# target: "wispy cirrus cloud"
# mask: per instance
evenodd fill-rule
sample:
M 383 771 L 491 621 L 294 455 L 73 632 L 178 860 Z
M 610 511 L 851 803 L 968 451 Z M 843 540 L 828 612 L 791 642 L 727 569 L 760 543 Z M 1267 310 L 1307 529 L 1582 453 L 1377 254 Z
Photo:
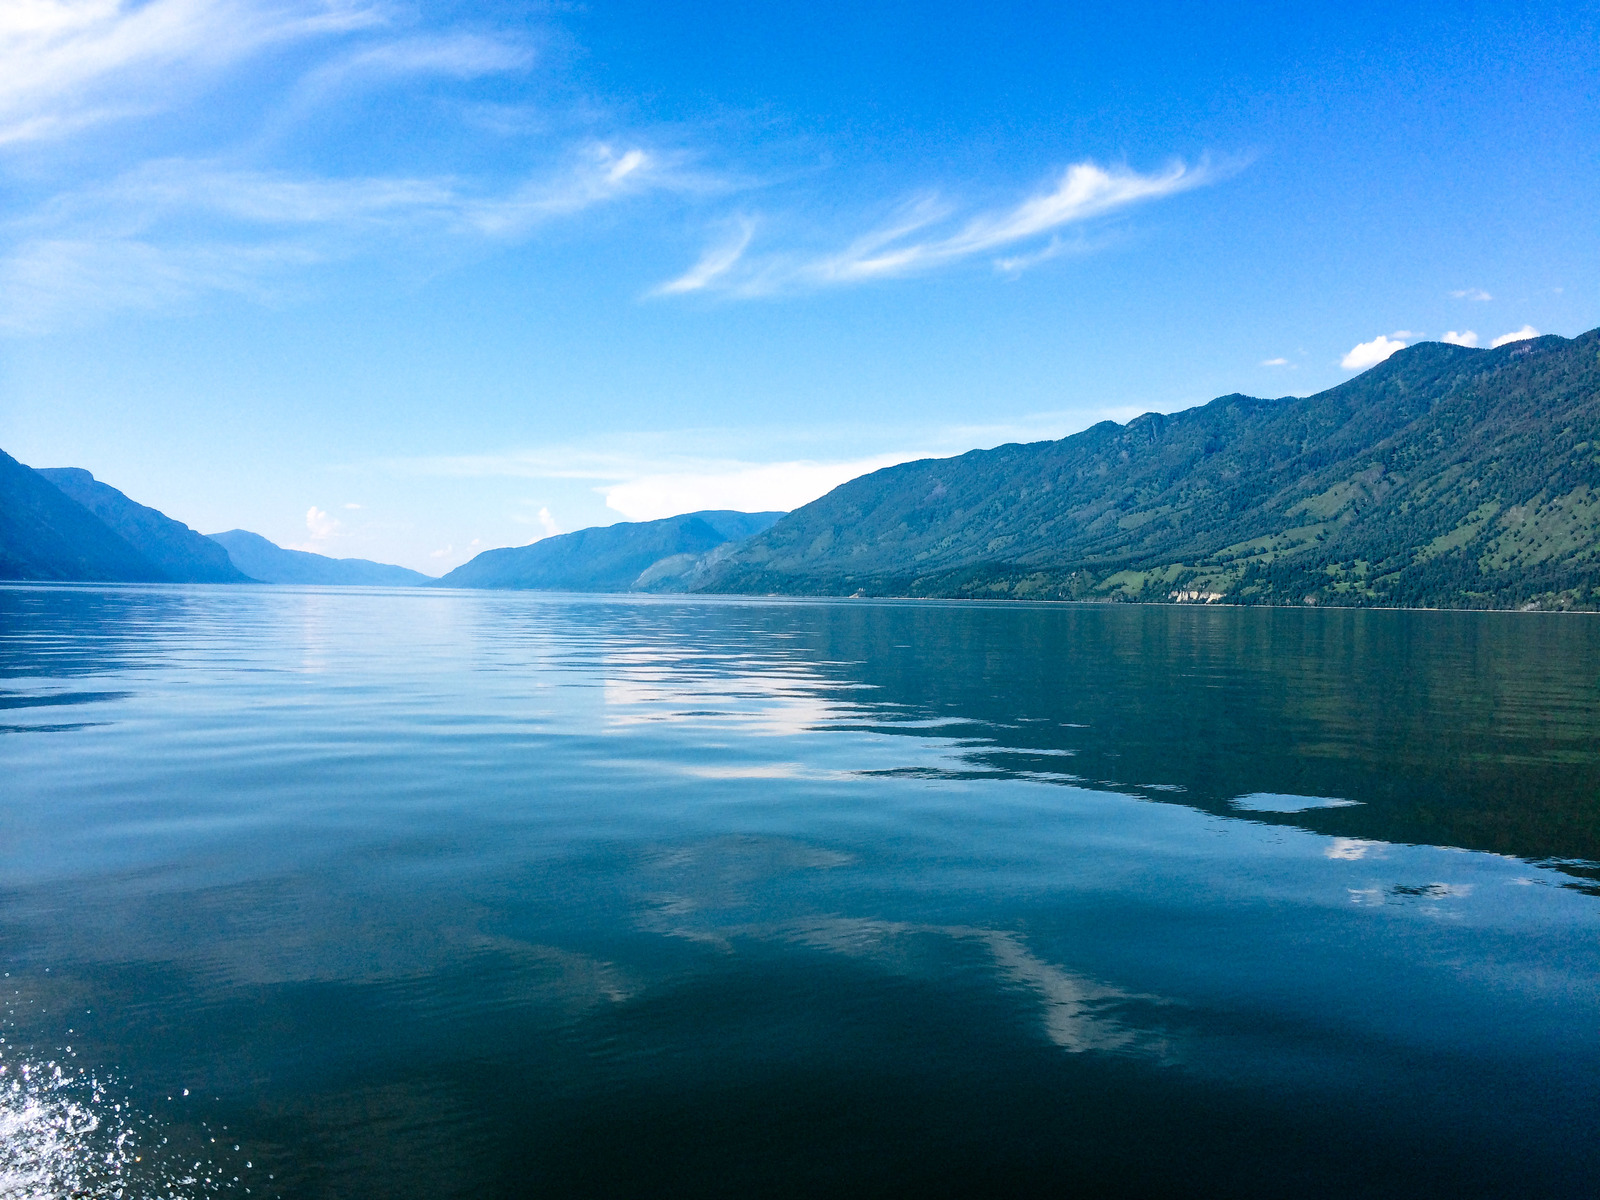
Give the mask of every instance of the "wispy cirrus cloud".
M 623 149 L 606 142 L 590 142 L 551 165 L 501 190 L 455 176 L 331 178 L 229 168 L 211 163 L 176 160 L 149 163 L 101 188 L 57 199 L 41 216 L 91 216 L 114 208 L 145 224 L 167 217 L 205 214 L 244 224 L 280 227 L 325 225 L 347 228 L 393 227 L 417 223 L 492 236 L 516 236 L 543 219 L 564 215 L 644 190 L 677 187 L 677 155 L 631 147 Z
M 452 33 L 398 38 L 359 48 L 315 70 L 300 85 L 312 90 L 351 78 L 435 74 L 464 79 L 506 71 L 523 70 L 534 64 L 534 49 L 521 42 L 475 34 Z
M 0 236 L 10 245 L 0 252 L 0 329 L 39 333 L 107 310 L 157 309 L 204 293 L 231 293 L 261 298 L 308 269 L 381 250 L 386 256 L 406 247 L 432 257 L 471 245 L 522 240 L 548 222 L 649 191 L 702 187 L 704 181 L 685 170 L 682 155 L 594 142 L 510 185 L 494 189 L 481 182 L 453 177 L 321 178 L 177 159 L 146 163 L 102 185 L 55 197 L 33 213 L 0 224 Z
M 224 244 L 160 246 L 135 239 L 90 240 L 62 236 L 31 239 L 0 260 L 0 330 L 15 333 L 44 333 L 106 311 L 147 311 L 171 306 L 203 293 L 228 293 L 265 301 L 275 293 L 275 282 L 321 262 L 314 248 L 287 241 L 253 246 Z
M 522 36 L 489 36 L 479 33 L 437 32 L 357 39 L 347 47 L 337 47 L 325 60 L 302 75 L 267 119 L 263 132 L 270 137 L 333 107 L 352 91 L 371 91 L 403 86 L 421 76 L 461 81 L 530 70 L 538 59 L 534 47 Z
M 34 196 L 18 189 L 0 203 L 0 331 L 41 333 L 119 310 L 161 310 L 213 292 L 263 299 L 308 286 L 309 271 L 370 253 L 408 271 L 408 261 L 433 269 L 453 255 L 531 237 L 543 224 L 653 191 L 715 192 L 719 181 L 691 168 L 687 154 L 614 129 L 609 137 L 595 129 L 604 120 L 590 109 L 555 136 L 512 148 L 526 162 L 520 171 L 502 155 L 455 172 L 447 154 L 420 172 L 416 154 L 364 175 L 275 168 L 271 160 L 285 140 L 350 104 L 350 91 L 414 85 L 419 76 L 460 80 L 529 69 L 537 57 L 526 31 L 419 30 L 414 15 L 375 0 L 19 0 L 0 6 L 0 143 L 45 146 L 115 117 L 139 118 L 177 153 L 131 161 L 103 139 L 61 176 L 66 189 Z M 233 113 L 232 148 L 185 154 L 185 124 L 169 114 L 202 102 L 206 87 L 243 79 L 264 82 L 269 99 Z M 244 61 L 290 41 L 304 43 L 285 71 Z M 32 171 L 28 189 L 48 187 L 49 171 Z
M 751 179 L 696 168 L 709 152 L 676 149 L 601 116 L 589 101 L 562 100 L 572 111 L 550 116 L 549 136 L 520 144 L 529 161 L 519 173 L 503 155 L 395 152 L 388 136 L 343 138 L 357 160 L 378 164 L 357 175 L 279 166 L 283 150 L 329 115 L 372 113 L 349 95 L 419 80 L 468 80 L 535 67 L 539 53 L 528 31 L 421 27 L 415 14 L 379 0 L 15 0 L 0 7 L 0 143 L 39 145 L 115 118 L 163 115 L 123 149 L 103 139 L 93 143 L 94 167 L 72 164 L 51 196 L 46 171 L 0 206 L 0 331 L 45 332 L 119 310 L 158 310 L 218 292 L 268 299 L 307 287 L 315 270 L 364 255 L 432 270 L 456 253 L 531 237 L 541 226 L 634 196 L 662 192 L 698 200 L 751 186 Z M 743 297 L 847 285 L 920 273 L 983 257 L 1009 275 L 1086 244 L 1070 227 L 1206 184 L 1220 173 L 1205 161 L 1146 173 L 1080 161 L 1015 203 L 974 211 L 932 194 L 911 197 L 889 216 L 834 244 L 772 249 L 759 244 L 772 225 L 749 215 L 723 216 L 722 233 L 690 269 L 652 290 L 658 296 L 713 292 Z M 204 85 L 242 80 L 262 94 L 260 101 L 196 123 L 211 140 L 201 149 L 179 115 L 204 102 Z M 473 108 L 453 97 L 435 110 L 469 124 Z M 526 128 L 487 129 L 496 138 L 527 138 Z M 266 63 L 266 50 L 291 43 L 303 45 Z M 159 156 L 136 162 L 143 146 L 160 142 Z
M 374 26 L 381 18 L 373 5 L 341 0 L 284 0 L 278 3 L 225 0 L 10 0 L 0 7 L 0 145 L 57 138 L 111 118 L 156 112 L 168 106 L 182 74 L 215 71 L 274 44 L 346 33 Z
M 709 248 L 702 257 L 688 272 L 654 289 L 656 295 L 678 294 L 702 290 L 723 276 L 737 264 L 752 240 L 755 228 L 754 221 L 741 219 L 734 234 L 724 241 Z
M 688 272 L 657 287 L 654 294 L 665 295 L 714 290 L 741 297 L 859 283 L 923 272 L 990 254 L 997 269 L 1013 273 L 1059 253 L 1067 247 L 1058 234 L 1067 227 L 1208 184 L 1219 175 L 1206 161 L 1192 167 L 1178 161 L 1153 174 L 1083 162 L 1067 167 L 1049 188 L 1008 207 L 959 219 L 955 206 L 935 195 L 923 195 L 903 204 L 891 219 L 848 242 L 841 250 L 818 253 L 772 252 L 751 256 L 752 228 L 747 223 L 739 237 L 718 243 Z M 1046 245 L 1025 248 L 1048 234 L 1052 238 Z

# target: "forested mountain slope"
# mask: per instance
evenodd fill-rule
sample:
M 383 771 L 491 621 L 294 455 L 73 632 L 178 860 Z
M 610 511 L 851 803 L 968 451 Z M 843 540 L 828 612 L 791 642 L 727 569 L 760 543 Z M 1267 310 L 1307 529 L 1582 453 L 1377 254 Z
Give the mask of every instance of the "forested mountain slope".
M 1475 607 L 1595 607 L 1600 600 L 1600 330 L 1571 339 L 1549 336 L 1484 350 L 1422 342 L 1336 388 L 1308 397 L 1265 400 L 1235 394 L 1169 417 L 1149 413 L 1122 426 L 1107 422 L 1060 441 L 1003 446 L 950 459 L 907 463 L 852 480 L 708 563 L 688 582 L 699 590 L 730 592 L 1164 600 Z

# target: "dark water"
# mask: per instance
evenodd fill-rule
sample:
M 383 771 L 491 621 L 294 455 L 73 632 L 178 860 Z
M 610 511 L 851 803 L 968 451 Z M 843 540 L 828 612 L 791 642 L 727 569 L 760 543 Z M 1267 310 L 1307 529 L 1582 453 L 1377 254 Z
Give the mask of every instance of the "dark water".
M 0 588 L 0 949 L 6 974 L 0 1105 L 0 1195 L 245 1193 L 288 1197 L 739 1196 L 1594 1196 L 1600 1165 L 1600 619 L 1544 615 L 650 600 L 318 589 Z

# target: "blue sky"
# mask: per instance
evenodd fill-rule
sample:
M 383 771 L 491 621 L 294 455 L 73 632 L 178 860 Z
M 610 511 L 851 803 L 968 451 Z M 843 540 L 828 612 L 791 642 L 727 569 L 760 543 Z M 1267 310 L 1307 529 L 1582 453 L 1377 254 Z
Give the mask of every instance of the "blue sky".
M 77 465 L 204 531 L 248 527 L 287 545 L 444 571 L 483 549 L 589 525 L 708 507 L 791 507 L 871 467 L 1186 407 L 1232 391 L 1272 396 L 1321 390 L 1418 338 L 1494 339 L 1531 330 L 1574 335 L 1600 320 L 1600 6 L 691 3 L 393 4 L 378 0 L 11 0 L 0 8 L 0 447 L 33 466 Z

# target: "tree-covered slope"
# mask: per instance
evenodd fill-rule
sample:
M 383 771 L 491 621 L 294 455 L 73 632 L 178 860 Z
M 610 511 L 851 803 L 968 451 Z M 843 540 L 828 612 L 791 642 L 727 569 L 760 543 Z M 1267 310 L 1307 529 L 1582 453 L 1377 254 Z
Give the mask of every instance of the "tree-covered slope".
M 37 472 L 0 451 L 0 579 L 21 580 L 157 582 L 167 579 L 165 573 L 97 517 Z
M 852 480 L 705 566 L 692 585 L 710 591 L 1003 597 L 1466 606 L 1597 606 L 1600 591 L 1600 330 L 1571 340 L 1548 336 L 1487 351 L 1422 342 L 1347 383 L 1310 397 L 1263 400 L 1235 394 L 1169 417 L 1149 413 L 1122 426 L 1106 422 L 1069 438 L 904 464 Z
M 261 535 L 246 530 L 233 530 L 205 536 L 224 550 L 238 570 L 260 582 L 276 584 L 342 585 L 403 587 L 430 584 L 435 578 L 407 568 L 360 559 L 338 559 L 309 552 L 282 548 Z
M 706 511 L 646 522 L 626 522 L 551 536 L 527 546 L 488 550 L 443 577 L 440 586 L 613 592 L 658 584 L 691 566 L 704 552 L 766 529 L 783 514 Z
M 204 582 L 225 583 L 248 582 L 246 575 L 236 568 L 225 550 L 196 531 L 153 508 L 135 502 L 115 488 L 95 479 L 89 471 L 78 468 L 39 468 L 36 472 L 99 518 L 161 571 L 166 579 L 176 582 Z

